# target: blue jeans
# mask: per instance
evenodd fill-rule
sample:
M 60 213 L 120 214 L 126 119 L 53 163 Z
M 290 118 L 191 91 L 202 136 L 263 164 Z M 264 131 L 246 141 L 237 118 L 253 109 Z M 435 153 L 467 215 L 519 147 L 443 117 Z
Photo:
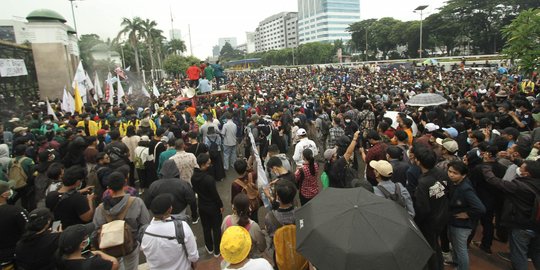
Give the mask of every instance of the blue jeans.
M 225 170 L 227 170 L 229 169 L 229 165 L 232 167 L 234 164 L 237 158 L 236 147 L 236 145 L 231 146 L 223 145 L 224 147 L 224 156 L 223 165 Z
M 540 235 L 534 231 L 528 230 L 516 229 L 512 229 L 510 235 L 509 239 L 510 249 L 510 257 L 512 265 L 515 270 L 528 270 L 528 256 L 532 259 L 535 269 L 540 269 Z
M 453 250 L 453 261 L 458 265 L 457 268 L 459 270 L 469 270 L 469 258 L 468 253 L 467 240 L 472 230 L 468 228 L 462 228 L 456 227 L 449 225 L 448 227 L 450 236 L 450 240 L 452 244 Z

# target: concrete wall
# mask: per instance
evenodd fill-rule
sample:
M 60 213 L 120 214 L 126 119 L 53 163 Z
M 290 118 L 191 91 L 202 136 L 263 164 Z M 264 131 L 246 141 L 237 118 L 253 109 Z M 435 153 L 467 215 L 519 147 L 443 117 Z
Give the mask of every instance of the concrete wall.
M 39 92 L 41 100 L 48 96 L 49 99 L 62 98 L 64 86 L 71 93 L 71 82 L 74 73 L 73 64 L 79 60 L 71 58 L 77 58 L 69 55 L 66 46 L 61 43 L 33 43 L 32 47 L 39 87 Z

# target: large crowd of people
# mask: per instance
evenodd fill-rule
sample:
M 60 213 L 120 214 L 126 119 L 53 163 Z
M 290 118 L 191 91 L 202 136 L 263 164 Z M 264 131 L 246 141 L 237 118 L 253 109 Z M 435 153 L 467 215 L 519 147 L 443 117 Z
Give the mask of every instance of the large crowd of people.
M 150 269 L 196 269 L 200 256 L 192 227 L 201 222 L 206 253 L 223 260 L 225 269 L 291 269 L 283 264 L 286 243 L 292 241 L 286 231 L 295 221 L 294 210 L 306 204 L 326 188 L 363 188 L 399 204 L 415 223 L 434 252 L 425 269 L 442 269 L 450 263 L 460 270 L 469 269 L 469 247 L 477 248 L 488 255 L 492 254 L 493 240 L 508 243 L 508 251 L 497 255 L 511 263 L 514 269 L 528 269 L 528 258 L 540 270 L 540 128 L 540 76 L 536 73 L 523 76 L 500 69 L 433 66 L 314 66 L 223 72 L 222 65 L 202 63 L 190 66 L 184 79 L 159 82 L 161 97 L 145 98 L 130 96 L 118 106 L 106 103 L 86 104 L 82 113 L 68 113 L 57 109 L 55 115 L 48 115 L 44 102 L 36 103 L 29 112 L 5 111 L 0 130 L 3 134 L 0 148 L 0 269 L 138 269 L 141 251 Z M 441 105 L 409 106 L 406 101 L 421 93 L 439 94 L 448 101 Z M 231 201 L 223 201 L 215 183 L 231 180 Z M 200 94 L 194 99 L 178 98 L 186 87 L 197 87 Z M 230 90 L 223 95 L 211 95 L 212 88 Z M 224 204 L 232 204 L 232 213 L 224 217 Z M 258 165 L 263 165 L 266 176 L 262 183 Z M 257 164 L 254 151 L 259 153 L 262 164 Z M 264 205 L 262 196 L 271 202 Z

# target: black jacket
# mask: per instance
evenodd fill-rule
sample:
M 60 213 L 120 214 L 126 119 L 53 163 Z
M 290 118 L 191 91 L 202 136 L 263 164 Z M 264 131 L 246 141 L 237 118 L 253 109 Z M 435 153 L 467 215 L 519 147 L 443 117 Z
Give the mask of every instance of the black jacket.
M 416 212 L 415 221 L 418 226 L 423 233 L 428 232 L 439 232 L 447 225 L 448 217 L 448 198 L 447 193 L 448 191 L 445 182 L 447 181 L 447 177 L 446 173 L 438 169 L 434 168 L 421 175 L 421 176 L 418 180 L 418 185 L 415 191 L 415 200 L 414 207 Z
M 449 206 L 450 220 L 449 225 L 462 228 L 474 228 L 476 221 L 481 215 L 485 213 L 486 208 L 476 194 L 468 178 L 465 178 L 463 181 L 456 185 L 452 184 L 449 185 L 449 193 L 450 197 Z M 470 219 L 457 219 L 454 215 L 465 211 L 468 215 Z
M 392 166 L 393 170 L 392 177 L 392 181 L 395 183 L 400 183 L 404 186 L 407 186 L 407 172 L 410 166 L 410 164 L 404 161 L 395 160 L 391 160 L 390 163 Z
M 511 228 L 520 229 L 528 229 L 540 232 L 540 228 L 539 224 L 535 224 L 530 218 L 534 209 L 535 193 L 540 195 L 540 180 L 527 177 L 519 177 L 512 181 L 505 181 L 495 176 L 490 166 L 484 166 L 482 171 L 487 182 L 502 190 L 505 196 L 505 200 L 502 212 L 501 225 L 507 226 Z
M 213 177 L 206 172 L 202 171 L 198 168 L 195 168 L 191 181 L 194 190 L 198 196 L 198 204 L 200 210 L 213 211 L 219 211 L 219 208 L 223 208 L 223 204 L 216 187 L 216 182 Z
M 184 210 L 189 203 L 191 210 L 193 220 L 196 220 L 197 216 L 197 204 L 195 198 L 195 194 L 190 185 L 185 181 L 181 180 L 178 178 L 171 178 L 167 179 L 161 179 L 153 182 L 147 191 L 143 193 L 144 197 L 145 204 L 149 207 L 153 199 L 159 195 L 165 193 L 173 195 L 173 201 L 172 205 L 173 207 L 172 214 L 178 214 Z

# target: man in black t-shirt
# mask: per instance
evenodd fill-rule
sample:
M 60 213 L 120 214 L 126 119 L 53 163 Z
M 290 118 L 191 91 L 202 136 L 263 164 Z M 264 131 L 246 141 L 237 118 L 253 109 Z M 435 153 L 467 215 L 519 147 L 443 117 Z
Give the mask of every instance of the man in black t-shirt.
M 112 142 L 105 147 L 105 152 L 109 155 L 110 159 L 110 164 L 111 168 L 115 169 L 120 167 L 124 165 L 128 165 L 129 160 L 128 158 L 129 154 L 129 150 L 127 146 L 120 140 L 120 134 L 118 130 L 114 130 L 109 133 L 112 140 Z
M 27 215 L 26 210 L 18 206 L 7 204 L 7 199 L 11 196 L 13 191 L 10 188 L 8 183 L 4 181 L 0 181 L 0 259 L 0 264 L 2 269 L 7 268 L 8 270 L 11 264 L 12 266 L 15 253 L 16 244 L 22 235 L 27 221 Z
M 74 166 L 65 170 L 62 182 L 62 187 L 57 191 L 50 192 L 47 196 L 45 200 L 46 207 L 50 209 L 53 214 L 56 221 L 61 221 L 63 230 L 72 225 L 88 223 L 92 220 L 94 212 L 93 200 L 95 196 L 92 192 L 93 186 L 88 186 L 84 189 L 78 190 L 81 184 L 81 182 L 85 177 L 85 172 L 83 168 L 79 166 Z

